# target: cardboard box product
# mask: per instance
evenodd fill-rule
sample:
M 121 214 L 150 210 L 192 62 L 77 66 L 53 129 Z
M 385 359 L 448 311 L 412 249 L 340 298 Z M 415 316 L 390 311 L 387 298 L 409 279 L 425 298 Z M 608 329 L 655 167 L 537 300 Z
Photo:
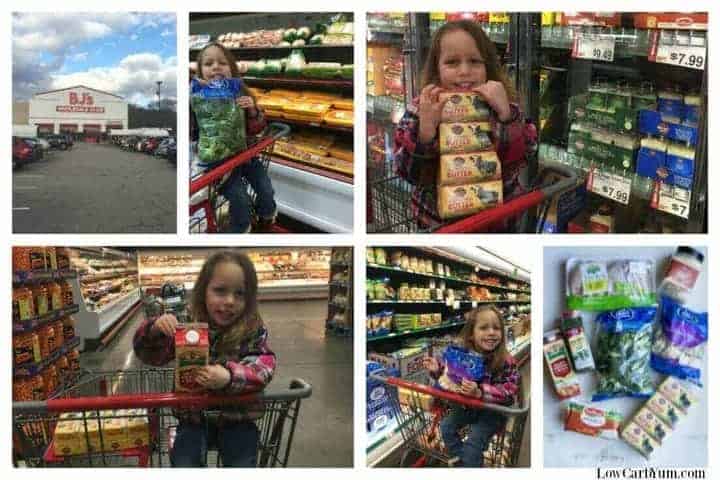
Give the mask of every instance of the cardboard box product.
M 442 111 L 441 122 L 462 122 L 485 121 L 490 118 L 490 108 L 481 95 L 471 92 L 444 92 L 439 95 L 440 102 L 446 101 Z
M 640 143 L 640 148 L 637 155 L 636 168 L 636 173 L 641 176 L 651 178 L 656 178 L 658 169 L 665 166 L 665 161 L 668 144 L 662 140 L 651 138 L 643 138 Z
M 195 382 L 195 375 L 197 370 L 208 364 L 209 358 L 209 336 L 208 325 L 204 323 L 178 324 L 175 335 L 175 353 L 176 357 L 175 384 L 176 391 L 183 392 L 190 392 L 201 391 L 202 387 Z
M 438 180 L 439 185 L 454 185 L 501 179 L 501 165 L 499 160 L 495 151 L 491 150 L 481 151 L 481 152 L 466 154 L 442 155 L 440 159 L 440 164 Z
M 438 188 L 438 213 L 442 219 L 447 219 L 472 214 L 502 204 L 503 192 L 502 180 L 456 186 L 443 186 Z
M 667 180 L 668 183 L 688 189 L 692 187 L 694 171 L 694 162 L 695 152 L 694 148 L 687 147 L 679 145 L 670 145 L 667 150 L 665 161 L 665 166 L 670 174 Z
M 115 451 L 130 448 L 127 433 L 127 419 L 123 418 L 103 418 L 101 422 L 102 443 L 104 452 Z
M 417 347 L 415 348 L 402 349 L 390 354 L 383 354 L 372 352 L 368 354 L 369 360 L 377 362 L 383 365 L 387 368 L 394 368 L 400 371 L 400 374 L 403 378 L 423 370 L 423 359 L 427 354 L 429 348 L 423 347 L 424 348 Z
M 149 421 L 146 409 L 131 409 L 126 411 L 128 417 L 126 421 L 128 444 L 131 448 L 149 445 L 150 436 Z
M 492 145 L 489 135 L 491 127 L 489 122 L 471 122 L 467 123 L 441 123 L 439 129 L 440 154 L 470 153 L 490 149 Z
M 639 114 L 638 128 L 641 133 L 649 135 L 657 135 L 694 146 L 697 142 L 698 134 L 698 128 L 669 122 L 664 120 L 660 112 L 649 110 L 641 110 Z
M 74 412 L 68 412 L 61 414 L 55 427 L 54 435 L 53 439 L 54 443 L 54 453 L 59 456 L 78 455 L 87 453 L 87 445 L 82 424 L 82 415 Z

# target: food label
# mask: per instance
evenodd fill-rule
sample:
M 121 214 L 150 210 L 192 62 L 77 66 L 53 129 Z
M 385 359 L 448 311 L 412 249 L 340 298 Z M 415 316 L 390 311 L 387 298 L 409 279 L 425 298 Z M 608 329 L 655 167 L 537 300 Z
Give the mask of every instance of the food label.
M 609 35 L 576 33 L 573 43 L 572 56 L 574 58 L 610 62 L 614 62 L 615 35 Z
M 648 458 L 659 448 L 659 444 L 637 424 L 631 421 L 622 432 L 621 436 L 628 444 L 639 451 L 644 456 Z
M 447 186 L 438 188 L 438 211 L 442 219 L 472 214 L 485 209 L 490 208 L 502 203 L 502 181 L 494 181 L 463 185 L 459 186 Z
M 209 354 L 209 334 L 207 324 L 197 323 L 178 326 L 175 333 L 176 365 L 176 374 L 175 383 L 177 391 L 182 391 L 189 392 L 202 390 L 195 380 L 197 370 L 208 364 Z
M 607 294 L 608 288 L 608 276 L 605 264 L 597 262 L 588 262 L 580 265 L 580 269 L 582 278 L 582 283 L 583 295 L 587 296 Z
M 642 407 L 636 414 L 632 420 L 640 426 L 659 443 L 662 443 L 668 436 L 672 430 L 654 414 L 651 410 L 646 407 Z
M 17 320 L 29 320 L 32 316 L 32 307 L 31 309 L 32 302 L 32 298 L 25 296 L 17 299 L 15 303 L 17 307 Z
M 576 370 L 593 369 L 594 367 L 594 363 L 585 334 L 581 329 L 574 328 L 567 331 L 566 333 L 568 344 Z
M 705 70 L 707 50 L 704 46 L 680 45 L 672 44 L 674 45 L 660 44 L 656 39 L 652 45 L 651 50 L 648 56 L 648 60 L 652 62 L 668 64 L 681 67 L 698 70 Z
M 441 118 L 441 122 L 467 122 L 485 120 L 489 119 L 490 115 L 490 111 L 488 106 L 481 95 L 475 93 L 465 92 L 448 92 L 439 94 L 440 102 L 447 100 L 443 108 Z
M 580 388 L 576 381 L 574 373 L 571 367 L 567 351 L 562 340 L 558 340 L 544 345 L 545 359 L 554 382 L 557 394 L 562 398 L 568 398 L 576 395 L 580 393 Z
M 677 407 L 660 393 L 656 392 L 645 405 L 664 422 L 674 429 L 680 419 L 680 418 L 685 416 L 685 412 L 681 409 Z
M 693 288 L 700 273 L 700 271 L 696 270 L 685 264 L 672 259 L 665 276 L 669 278 L 673 282 L 689 290 Z
M 488 149 L 492 145 L 488 134 L 491 125 L 487 122 L 474 122 L 470 123 L 441 123 L 439 129 L 440 154 L 457 153 L 466 153 L 475 152 Z
M 655 200 L 650 205 L 658 210 L 686 219 L 689 217 L 689 206 L 691 195 L 691 191 L 668 184 L 662 183 L 656 183 L 656 190 L 657 192 Z
M 447 185 L 473 183 L 481 181 L 498 180 L 501 178 L 501 166 L 495 151 L 486 151 L 470 154 L 441 155 L 438 182 L 441 185 Z

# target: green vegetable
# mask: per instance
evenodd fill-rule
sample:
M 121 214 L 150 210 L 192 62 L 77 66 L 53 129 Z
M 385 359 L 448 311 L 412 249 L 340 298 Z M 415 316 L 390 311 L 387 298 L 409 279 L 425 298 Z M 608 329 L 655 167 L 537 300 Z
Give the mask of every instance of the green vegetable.
M 305 40 L 309 39 L 311 36 L 311 31 L 309 27 L 302 27 L 297 30 L 297 38 L 301 38 Z
M 278 44 L 279 47 L 290 47 L 291 45 L 291 43 L 287 41 L 283 41 Z
M 323 43 L 324 36 L 321 34 L 316 34 L 309 39 L 308 44 L 311 45 L 319 45 Z
M 263 74 L 267 75 L 271 75 L 280 74 L 283 69 L 281 60 L 268 60 L 267 59 Z
M 247 74 L 251 76 L 262 76 L 265 74 L 265 70 L 267 65 L 266 60 L 262 59 L 250 65 L 248 69 Z
M 295 47 L 304 46 L 305 44 L 305 40 L 301 39 L 298 39 L 292 42 L 292 46 Z
M 304 67 L 305 69 L 306 63 L 305 56 L 301 50 L 293 50 L 287 60 L 287 63 L 285 69 L 285 75 L 290 76 L 297 77 L 301 75 Z
M 327 25 L 321 23 L 317 23 L 315 26 L 314 30 L 316 33 L 317 34 L 323 34 L 327 32 Z
M 197 119 L 200 132 L 198 146 L 199 160 L 205 163 L 215 163 L 234 155 L 247 148 L 246 137 L 245 112 L 235 102 L 234 97 L 220 98 L 208 98 L 192 95 L 191 100 L 191 105 Z
M 342 65 L 340 69 L 340 76 L 345 79 L 351 79 L 353 78 L 354 70 L 354 65 L 352 64 L 345 64 L 347 65 Z
M 283 34 L 283 40 L 287 42 L 293 42 L 297 37 L 297 30 L 293 28 L 292 28 L 285 30 Z

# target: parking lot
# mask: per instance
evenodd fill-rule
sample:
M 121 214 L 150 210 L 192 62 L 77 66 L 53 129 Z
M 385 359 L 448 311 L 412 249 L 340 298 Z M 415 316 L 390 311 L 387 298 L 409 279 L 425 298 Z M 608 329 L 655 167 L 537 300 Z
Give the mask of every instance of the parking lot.
M 52 152 L 40 161 L 28 164 L 13 172 L 13 233 L 176 233 L 176 167 L 165 159 L 139 153 L 123 151 L 116 146 L 78 142 L 71 150 Z

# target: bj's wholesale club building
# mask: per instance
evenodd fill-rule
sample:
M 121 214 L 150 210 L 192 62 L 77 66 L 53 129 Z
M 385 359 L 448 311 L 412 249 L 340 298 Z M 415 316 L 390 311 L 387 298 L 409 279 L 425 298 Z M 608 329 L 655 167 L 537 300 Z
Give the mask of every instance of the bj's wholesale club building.
M 29 102 L 27 124 L 37 126 L 39 135 L 66 133 L 73 134 L 76 138 L 92 142 L 98 140 L 105 135 L 112 129 L 128 129 L 128 104 L 122 97 L 81 85 L 62 89 L 43 92 L 35 94 Z

